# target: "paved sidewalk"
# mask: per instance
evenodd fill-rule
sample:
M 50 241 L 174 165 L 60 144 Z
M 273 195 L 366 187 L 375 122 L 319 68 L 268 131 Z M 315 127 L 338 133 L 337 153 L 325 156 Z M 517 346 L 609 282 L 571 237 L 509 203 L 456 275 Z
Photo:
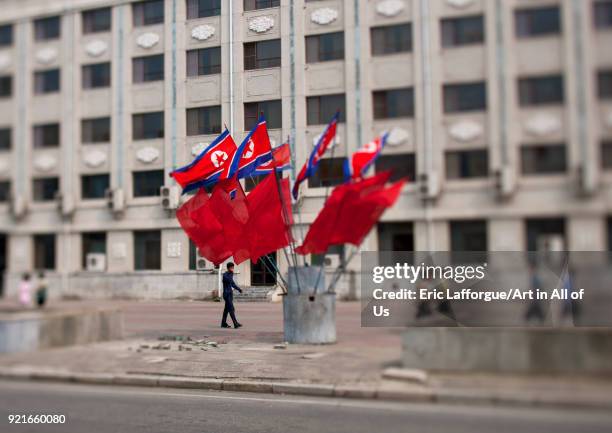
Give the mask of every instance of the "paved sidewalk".
M 242 329 L 219 329 L 218 323 L 221 304 L 205 302 L 121 302 L 111 303 L 125 310 L 126 340 L 0 356 L 0 376 L 12 378 L 177 387 L 384 399 L 388 400 L 433 401 L 478 404 L 504 404 L 612 408 L 612 377 L 550 377 L 449 374 L 430 374 L 399 369 L 400 347 L 400 329 L 360 328 L 359 303 L 339 303 L 337 312 L 339 344 L 318 346 L 284 345 L 282 341 L 282 307 L 277 304 L 242 304 L 238 306 L 239 319 L 246 324 Z

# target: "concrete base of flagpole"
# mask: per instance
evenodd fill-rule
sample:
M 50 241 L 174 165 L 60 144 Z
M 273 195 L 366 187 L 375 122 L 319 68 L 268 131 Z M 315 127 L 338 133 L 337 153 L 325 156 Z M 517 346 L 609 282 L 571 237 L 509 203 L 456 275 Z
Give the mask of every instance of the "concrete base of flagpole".
M 297 344 L 330 344 L 336 342 L 335 302 L 335 294 L 325 292 L 325 276 L 320 267 L 290 267 L 288 273 L 288 292 L 283 298 L 284 337 L 287 342 Z

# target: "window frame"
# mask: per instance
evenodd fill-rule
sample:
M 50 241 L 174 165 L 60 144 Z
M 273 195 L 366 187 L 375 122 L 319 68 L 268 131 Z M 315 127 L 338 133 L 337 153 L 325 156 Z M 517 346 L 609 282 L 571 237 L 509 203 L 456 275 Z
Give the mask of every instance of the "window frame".
M 109 6 L 81 11 L 82 35 L 108 32 L 112 30 L 112 10 Z M 96 19 L 98 15 L 103 15 L 103 23 L 97 23 Z
M 165 115 L 164 111 L 153 111 L 155 112 L 133 113 L 132 116 L 132 140 L 135 141 L 148 140 L 163 139 L 165 135 Z M 160 127 L 156 130 L 157 134 L 146 134 L 147 130 L 151 131 L 147 126 L 147 119 L 151 120 L 154 116 L 156 117 L 161 116 L 161 121 L 159 123 Z M 137 122 L 142 122 L 142 125 L 137 125 Z M 137 135 L 140 130 L 143 133 Z M 155 119 L 159 121 L 160 119 Z
M 340 110 L 340 115 L 338 121 L 340 123 L 345 123 L 346 101 L 346 93 L 340 93 L 338 94 L 318 95 L 308 96 L 306 99 L 306 122 L 308 126 L 327 125 L 331 120 L 337 109 Z M 333 108 L 333 112 L 327 113 L 321 110 L 321 105 L 329 106 L 332 102 L 322 103 L 321 101 L 328 98 L 340 98 L 341 96 L 342 100 L 341 103 L 335 105 L 340 105 Z M 315 103 L 313 102 L 316 101 L 316 113 L 317 111 L 316 120 L 311 118 L 311 115 L 315 108 L 310 105 Z M 328 116 L 325 114 L 332 114 Z
M 282 46 L 281 39 L 270 39 L 261 41 L 245 42 L 243 45 L 243 52 L 244 70 L 254 70 L 279 67 L 281 66 L 282 52 Z M 259 58 L 259 49 L 268 44 L 278 45 L 278 54 L 277 56 L 265 58 L 265 57 Z M 252 49 L 254 53 L 246 53 Z
M 186 55 L 186 73 L 188 78 L 193 78 L 201 76 L 220 74 L 222 71 L 222 66 L 221 59 L 222 55 L 220 46 L 213 47 L 209 47 L 187 50 Z M 202 61 L 205 56 L 203 55 L 210 53 L 209 57 L 214 60 L 218 60 L 217 64 L 212 62 L 208 65 L 202 65 Z M 193 74 L 194 65 L 197 70 L 197 74 Z
M 161 270 L 162 260 L 162 253 L 161 249 L 162 241 L 162 234 L 161 230 L 136 230 L 133 232 L 134 252 L 133 263 L 134 267 L 134 271 L 156 271 Z M 148 254 L 155 254 L 154 259 L 155 263 L 152 267 L 148 262 L 153 256 L 149 258 Z M 144 255 L 141 259 L 142 263 L 139 259 L 140 250 L 144 251 Z M 143 241 L 145 245 L 139 245 L 139 241 Z M 139 235 L 144 238 L 139 239 Z M 158 248 L 153 248 L 153 244 Z
M 442 47 L 446 49 L 451 49 L 457 47 L 476 45 L 483 45 L 486 40 L 486 34 L 484 16 L 480 14 L 471 15 L 443 18 L 440 20 L 441 42 Z M 480 25 L 479 34 L 477 37 L 466 37 L 465 31 L 468 24 L 472 22 Z M 447 34 L 451 34 L 451 40 L 449 41 L 446 37 Z
M 345 60 L 345 49 L 346 51 L 345 42 L 344 31 L 337 31 L 335 32 L 324 33 L 313 35 L 305 35 L 305 54 L 306 58 L 305 63 L 308 64 L 322 63 L 323 62 Z M 322 49 L 326 44 L 321 42 L 326 38 L 338 37 L 340 35 L 342 50 L 333 50 L 328 52 Z M 309 48 L 309 44 L 315 44 L 316 41 L 316 50 Z M 313 51 L 316 51 L 316 56 L 314 59 L 310 56 Z M 334 41 L 331 43 L 335 43 L 338 41 Z
M 445 115 L 450 114 L 480 111 L 486 111 L 488 106 L 487 101 L 487 81 L 478 81 L 476 82 L 448 83 L 443 85 L 442 91 L 443 105 L 443 111 Z M 476 91 L 476 88 L 481 89 L 483 94 L 478 96 L 478 103 L 482 99 L 482 103 L 467 104 L 465 101 L 471 99 L 459 94 L 463 91 Z M 454 96 L 447 92 L 456 91 L 459 93 Z M 453 107 L 448 107 L 452 103 Z
M 61 16 L 49 16 L 47 17 L 41 18 L 34 20 L 33 26 L 34 30 L 34 40 L 38 42 L 55 40 L 61 38 Z M 56 30 L 50 30 L 49 25 L 52 25 L 52 23 L 57 23 L 57 27 Z
M 132 3 L 132 24 L 134 28 L 145 27 L 165 23 L 165 2 L 162 0 L 143 0 Z M 147 12 L 152 13 L 153 9 L 147 11 L 147 7 L 155 7 L 160 5 L 161 3 L 161 18 L 159 15 L 147 16 Z
M 244 131 L 250 131 L 256 125 L 262 112 L 266 118 L 266 124 L 268 129 L 282 129 L 282 102 L 281 98 L 276 100 L 269 100 L 249 102 L 244 102 Z M 270 114 L 276 114 L 277 111 L 280 115 L 280 118 L 275 118 Z M 253 107 L 255 107 L 255 112 L 253 116 Z
M 60 190 L 60 180 L 59 176 L 44 176 L 42 177 L 36 177 L 32 179 L 32 198 L 33 202 L 38 203 L 46 203 L 53 202 Z M 45 185 L 46 182 L 49 182 L 49 184 Z M 40 194 L 36 193 L 40 192 Z
M 487 148 L 478 148 L 476 149 L 470 149 L 446 150 L 444 155 L 445 171 L 445 176 L 448 181 L 458 181 L 480 179 L 486 179 L 489 175 L 489 153 Z M 457 157 L 457 176 L 449 172 L 451 164 L 450 159 Z
M 85 201 L 94 200 L 102 200 L 105 198 L 106 192 L 110 187 L 110 175 L 107 173 L 95 173 L 91 174 L 81 174 L 81 200 Z M 102 180 L 105 186 L 100 194 L 100 192 L 96 193 L 96 190 L 98 190 L 99 186 L 94 186 L 92 181 L 96 180 Z
M 186 108 L 186 135 L 188 136 L 209 135 L 220 134 L 222 129 L 222 110 L 220 105 L 216 105 L 212 106 L 209 106 Z M 211 120 L 215 121 L 214 116 L 218 116 L 218 125 L 211 122 L 207 125 L 205 125 L 205 119 Z
M 61 73 L 59 68 L 51 68 L 53 69 L 38 70 L 34 72 L 34 78 L 33 82 L 34 86 L 34 95 L 42 95 L 55 93 L 59 93 L 61 90 Z
M 406 23 L 402 23 L 370 27 L 370 53 L 372 57 L 376 57 L 390 55 L 412 52 L 414 47 L 413 34 L 413 27 L 411 22 Z M 393 30 L 399 30 L 404 28 L 406 26 L 408 35 L 407 42 L 407 47 L 403 47 L 403 45 L 397 46 L 394 44 L 390 32 Z M 378 47 L 377 42 L 378 38 L 383 38 L 382 46 L 382 50 Z M 403 35 L 399 34 L 399 40 L 402 40 Z
M 536 145 L 532 144 L 522 144 L 519 148 L 520 172 L 522 176 L 529 177 L 545 176 L 566 175 L 568 168 L 568 151 L 567 146 L 563 143 L 555 143 L 553 144 L 540 144 Z M 552 151 L 561 151 L 559 154 L 564 156 L 560 160 L 559 167 L 548 167 L 544 168 L 536 166 L 543 161 L 539 158 L 545 158 L 546 156 L 541 154 Z M 533 171 L 531 167 L 526 164 L 527 161 L 533 162 Z M 529 167 L 529 171 L 525 170 Z
M 205 1 L 209 1 L 217 3 L 219 7 L 206 8 L 202 9 L 202 0 L 186 0 L 186 12 L 187 20 L 197 19 L 209 17 L 217 16 L 221 15 L 222 9 L 221 0 L 203 0 Z M 214 11 L 211 13 L 206 13 L 202 14 L 203 9 L 205 11 Z M 192 14 L 196 8 L 197 6 L 197 11 L 196 15 Z
M 112 75 L 111 64 L 110 62 L 99 62 L 101 63 L 83 64 L 81 70 L 81 84 L 82 90 L 89 90 L 103 88 L 107 88 L 111 86 Z M 96 82 L 98 78 L 105 77 L 102 83 Z M 97 68 L 103 68 L 102 70 L 96 71 Z
M 157 54 L 134 57 L 132 59 L 132 84 L 144 84 L 153 82 L 162 81 L 165 79 L 165 61 L 164 54 Z M 161 60 L 161 70 L 156 70 L 156 66 L 160 66 L 155 62 Z M 142 71 L 142 76 L 139 75 Z
M 160 195 L 160 188 L 165 185 L 165 177 L 163 169 L 152 169 L 148 170 L 137 170 L 132 172 L 132 197 L 138 199 L 138 198 L 159 197 Z M 151 182 L 151 185 L 142 185 L 141 181 Z M 146 179 L 146 175 L 152 175 L 156 177 L 152 179 Z M 155 183 L 157 186 L 153 186 L 153 183 Z M 159 180 L 159 186 L 157 184 Z
M 403 88 L 398 88 L 379 90 L 375 90 L 372 92 L 373 114 L 373 119 L 378 120 L 402 118 L 414 118 L 414 87 L 405 87 Z M 402 94 L 406 91 L 405 99 L 408 101 L 405 109 L 396 108 L 395 110 L 396 114 L 390 113 L 390 106 L 394 106 L 390 102 L 390 97 L 395 94 L 398 94 L 394 97 L 398 100 L 404 100 L 404 96 Z

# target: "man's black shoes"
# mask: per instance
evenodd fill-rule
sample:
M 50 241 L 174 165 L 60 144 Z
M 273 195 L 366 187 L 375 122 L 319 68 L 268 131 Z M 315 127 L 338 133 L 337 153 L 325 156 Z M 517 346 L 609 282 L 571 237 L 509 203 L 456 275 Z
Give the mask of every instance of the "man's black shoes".
M 227 324 L 221 324 L 221 327 L 224 328 L 229 328 L 231 327 Z
M 235 329 L 242 327 L 242 324 L 238 323 L 237 322 L 234 326 L 234 328 L 237 328 Z

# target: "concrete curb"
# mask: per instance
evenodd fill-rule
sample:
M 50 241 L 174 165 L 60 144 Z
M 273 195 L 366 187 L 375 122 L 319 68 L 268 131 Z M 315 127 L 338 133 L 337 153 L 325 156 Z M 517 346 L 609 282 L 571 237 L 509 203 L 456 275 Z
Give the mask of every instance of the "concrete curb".
M 269 382 L 207 378 L 200 378 L 138 374 L 84 373 L 74 373 L 44 369 L 18 368 L 0 368 L 0 379 L 45 381 L 71 383 L 177 388 L 287 395 L 297 395 L 313 397 L 329 397 L 404 402 L 457 404 L 482 406 L 487 405 L 522 407 L 564 407 L 602 409 L 612 409 L 612 398 L 608 401 L 602 399 L 588 398 L 577 400 L 560 396 L 552 397 L 532 392 L 527 392 L 520 394 L 502 394 L 490 391 L 478 390 L 447 390 L 419 389 L 409 390 L 376 388 L 362 385 L 343 385 Z

